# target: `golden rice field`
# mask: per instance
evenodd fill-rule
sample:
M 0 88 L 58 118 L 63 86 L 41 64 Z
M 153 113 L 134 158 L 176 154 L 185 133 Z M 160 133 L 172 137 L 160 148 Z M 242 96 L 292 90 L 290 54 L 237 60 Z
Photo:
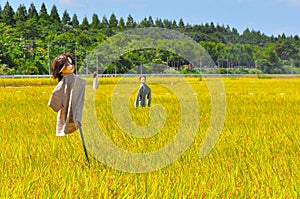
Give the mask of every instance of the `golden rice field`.
M 261 79 L 253 78 L 223 78 L 226 95 L 226 116 L 222 132 L 214 148 L 204 158 L 199 158 L 199 152 L 210 124 L 212 105 L 206 82 L 193 77 L 184 79 L 189 83 L 197 100 L 199 111 L 199 124 L 194 140 L 183 155 L 166 167 L 145 173 L 126 172 L 115 169 L 99 161 L 90 153 L 90 167 L 86 161 L 78 132 L 62 137 L 55 137 L 56 113 L 46 105 L 57 82 L 50 79 L 0 79 L 0 129 L 1 133 L 0 142 L 1 149 L 0 158 L 0 198 L 156 198 L 300 198 L 300 78 Z M 180 125 L 181 111 L 178 96 L 167 87 L 156 82 L 166 81 L 176 84 L 177 80 L 174 76 L 158 80 L 154 77 L 148 77 L 147 82 L 151 88 L 153 100 L 151 108 L 134 108 L 133 103 L 136 91 L 125 97 L 131 120 L 138 126 L 150 125 L 154 109 L 156 114 L 165 119 L 163 126 L 155 135 L 145 138 L 138 138 L 127 134 L 119 125 L 126 125 L 126 121 L 116 121 L 111 110 L 113 97 L 118 95 L 114 89 L 120 78 L 99 78 L 99 88 L 96 92 L 88 88 L 85 97 L 94 96 L 98 123 L 109 140 L 120 148 L 137 153 L 156 151 L 173 140 Z M 128 77 L 124 83 L 138 88 L 137 77 Z M 83 126 L 84 134 L 91 133 L 87 127 Z

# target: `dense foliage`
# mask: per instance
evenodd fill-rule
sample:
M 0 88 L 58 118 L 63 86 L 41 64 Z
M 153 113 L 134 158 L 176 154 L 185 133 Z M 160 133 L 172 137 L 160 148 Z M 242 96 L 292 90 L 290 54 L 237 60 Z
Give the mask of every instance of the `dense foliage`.
M 191 37 L 208 51 L 215 63 L 220 73 L 300 73 L 300 40 L 298 35 L 288 36 L 284 34 L 276 36 L 268 36 L 258 31 L 246 29 L 241 35 L 235 28 L 227 26 L 211 23 L 196 25 L 185 24 L 181 18 L 178 22 L 174 20 L 160 19 L 145 18 L 139 23 L 135 21 L 129 13 L 127 19 L 119 18 L 119 20 L 113 12 L 109 18 L 104 15 L 101 20 L 94 12 L 91 23 L 86 16 L 80 23 L 76 14 L 70 16 L 66 9 L 60 17 L 57 8 L 54 4 L 49 13 L 44 3 L 38 11 L 33 3 L 27 8 L 21 3 L 15 12 L 7 1 L 3 8 L 0 7 L 0 74 L 49 74 L 49 66 L 52 60 L 58 53 L 69 52 L 76 56 L 78 71 L 86 73 L 86 64 L 84 60 L 90 50 L 94 48 L 107 38 L 119 32 L 127 29 L 149 27 L 158 27 L 172 29 L 183 33 Z M 130 52 L 125 56 L 120 57 L 117 62 L 112 64 L 118 67 L 107 67 L 106 73 L 124 73 L 140 64 L 155 63 L 165 64 L 178 70 L 187 71 L 181 69 L 185 69 L 189 63 L 178 55 L 157 49 L 153 49 L 150 53 L 149 49 L 138 51 Z

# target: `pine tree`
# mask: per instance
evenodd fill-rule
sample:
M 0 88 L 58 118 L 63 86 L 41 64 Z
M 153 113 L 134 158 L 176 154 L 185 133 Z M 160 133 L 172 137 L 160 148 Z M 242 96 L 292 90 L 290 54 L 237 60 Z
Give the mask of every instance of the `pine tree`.
M 15 23 L 14 14 L 15 14 L 13 9 L 7 1 L 6 3 L 2 11 L 1 10 L 1 15 L 2 21 L 8 25 L 15 25 Z
M 177 24 L 175 20 L 173 20 L 171 27 L 172 29 L 176 29 L 177 28 Z
M 118 21 L 114 13 L 112 13 L 109 20 L 109 27 L 114 28 L 116 28 L 118 24 Z
M 34 4 L 32 3 L 31 2 L 29 9 L 28 7 L 28 11 L 27 18 L 29 19 L 33 18 L 38 19 L 38 13 L 36 9 Z
M 102 19 L 101 25 L 104 29 L 105 28 L 109 27 L 109 24 L 107 19 L 105 15 L 104 15 Z
M 129 28 L 133 28 L 134 27 L 134 23 L 133 19 L 131 15 L 128 15 L 126 23 L 126 27 Z
M 58 13 L 58 11 L 55 5 L 53 5 L 50 13 L 50 19 L 52 22 L 59 23 L 61 22 L 60 17 Z
M 151 16 L 149 16 L 148 19 L 147 26 L 149 27 L 153 27 L 154 25 L 154 24 L 153 20 Z
M 171 22 L 169 20 L 165 19 L 163 21 L 163 27 L 166 28 L 170 29 L 171 27 Z
M 119 22 L 118 26 L 121 30 L 125 28 L 125 22 L 123 18 L 121 17 L 119 21 Z
M 147 24 L 147 18 L 146 17 L 139 23 L 138 27 L 143 28 L 148 27 Z
M 25 4 L 20 4 L 20 5 L 17 10 L 14 16 L 15 20 L 18 21 L 24 21 L 22 22 L 26 21 L 27 17 L 27 11 L 25 6 L 23 5 Z
M 100 21 L 97 14 L 94 13 L 92 17 L 92 21 L 91 26 L 93 28 L 98 28 L 100 23 Z
M 42 3 L 39 13 L 39 20 L 42 20 L 47 21 L 49 19 L 49 15 L 48 15 L 46 7 L 44 3 Z
M 88 30 L 89 28 L 89 23 L 87 18 L 86 15 L 83 19 L 83 20 L 80 26 L 82 30 Z
M 76 14 L 74 14 L 72 18 L 72 22 L 71 22 L 73 27 L 76 27 L 74 28 L 79 27 L 79 22 Z
M 71 24 L 70 23 L 70 21 L 71 19 L 66 9 L 63 14 L 62 20 L 62 24 L 65 25 Z
M 163 24 L 161 19 L 157 18 L 155 21 L 155 27 L 163 27 Z
M 179 28 L 184 28 L 185 26 L 185 25 L 182 18 L 180 18 L 178 25 Z
M 2 9 L 0 4 L 0 22 L 2 21 L 1 18 L 2 20 L 1 12 L 2 14 Z

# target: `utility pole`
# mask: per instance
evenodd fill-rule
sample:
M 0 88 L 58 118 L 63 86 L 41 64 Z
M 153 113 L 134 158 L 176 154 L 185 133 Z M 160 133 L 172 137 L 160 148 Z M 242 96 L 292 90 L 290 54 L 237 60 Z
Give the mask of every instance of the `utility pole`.
M 258 71 L 257 66 L 257 60 L 255 60 L 255 73 L 257 76 L 257 69 Z
M 201 56 L 200 54 L 199 66 L 199 70 L 201 75 L 202 75 L 202 63 Z
M 88 52 L 86 50 L 86 75 L 88 75 Z
M 293 74 L 293 59 L 291 59 L 291 74 Z
M 97 65 L 96 66 L 96 71 L 98 75 L 98 70 L 99 60 L 99 56 L 97 52 L 96 56 L 97 60 L 96 61 Z
M 142 69 L 142 57 L 140 57 L 140 74 L 142 75 L 143 74 Z
M 78 74 L 77 65 L 77 59 L 76 52 L 77 54 L 76 50 L 77 42 L 75 42 L 74 56 L 75 58 L 75 66 L 76 74 Z
M 49 75 L 51 75 L 50 72 L 50 45 L 48 41 L 48 69 Z
M 117 59 L 115 54 L 115 78 L 117 75 Z
M 228 57 L 227 60 L 227 75 L 228 77 L 229 64 Z

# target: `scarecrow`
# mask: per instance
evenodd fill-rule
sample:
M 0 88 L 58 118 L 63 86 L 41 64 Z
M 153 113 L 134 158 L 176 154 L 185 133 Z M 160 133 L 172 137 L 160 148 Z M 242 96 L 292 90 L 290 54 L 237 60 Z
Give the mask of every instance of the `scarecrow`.
M 56 132 L 56 136 L 63 136 L 74 132 L 79 128 L 82 141 L 85 152 L 87 160 L 88 159 L 85 145 L 81 127 L 82 112 L 83 108 L 84 102 L 85 89 L 86 81 L 74 75 L 75 68 L 74 65 L 75 65 L 74 60 L 70 54 L 65 53 L 59 55 L 53 60 L 51 69 L 52 75 L 54 79 L 58 79 L 58 83 L 53 91 L 48 104 L 57 113 Z
M 150 107 L 151 103 L 151 91 L 150 87 L 146 84 L 146 76 L 140 76 L 139 78 L 140 84 L 141 82 L 140 86 L 135 102 L 135 107 L 141 106 L 144 107 L 146 106 L 146 104 Z M 146 103 L 146 100 L 148 100 L 148 102 Z

